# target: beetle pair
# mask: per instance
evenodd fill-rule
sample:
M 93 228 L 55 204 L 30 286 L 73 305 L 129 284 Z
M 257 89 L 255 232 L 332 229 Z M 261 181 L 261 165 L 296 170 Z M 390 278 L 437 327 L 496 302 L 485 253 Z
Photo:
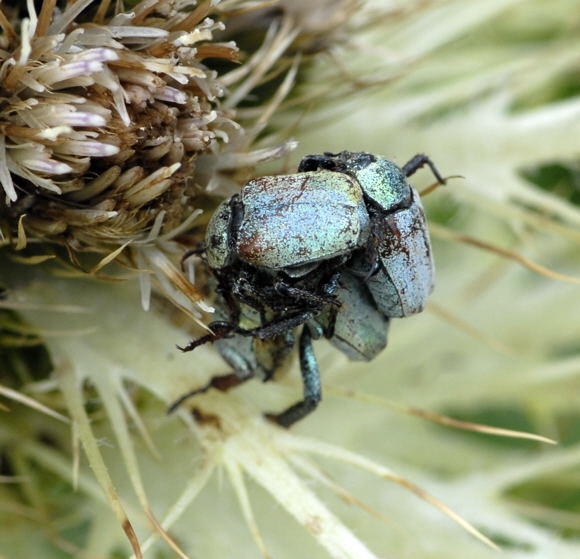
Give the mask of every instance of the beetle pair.
M 218 320 L 209 325 L 213 333 L 193 341 L 182 351 L 190 351 L 207 342 L 215 342 L 222 356 L 233 369 L 233 373 L 212 379 L 208 385 L 185 395 L 172 405 L 173 409 L 190 396 L 213 387 L 224 390 L 258 374 L 268 380 L 295 346 L 295 329 L 302 325 L 299 341 L 300 364 L 305 398 L 280 414 L 271 416 L 279 424 L 288 427 L 312 411 L 321 399 L 320 377 L 311 341 L 324 336 L 352 360 L 371 360 L 385 347 L 390 318 L 407 316 L 421 311 L 433 286 L 433 261 L 425 218 L 419 195 L 405 179 L 424 165 L 428 165 L 439 183 L 445 182 L 427 156 L 419 153 L 401 168 L 384 158 L 365 153 L 345 151 L 307 156 L 301 160 L 297 174 L 261 177 L 248 182 L 239 194 L 221 203 L 209 222 L 205 239 L 207 263 L 213 275 L 218 296 Z

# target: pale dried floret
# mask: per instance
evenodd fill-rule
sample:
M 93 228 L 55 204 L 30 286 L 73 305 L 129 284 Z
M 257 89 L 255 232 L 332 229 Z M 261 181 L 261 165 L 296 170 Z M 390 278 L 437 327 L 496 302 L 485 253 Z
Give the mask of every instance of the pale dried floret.
M 217 72 L 208 70 L 202 60 L 208 56 L 235 60 L 237 47 L 232 43 L 213 42 L 214 33 L 223 29 L 223 23 L 208 17 L 217 3 L 188 0 L 143 0 L 129 11 L 106 14 L 108 2 L 78 0 L 60 7 L 54 2 L 45 2 L 37 15 L 30 1 L 28 17 L 22 20 L 20 37 L 15 31 L 19 20 L 7 7 L 0 18 L 0 24 L 5 32 L 0 59 L 0 182 L 5 194 L 4 214 L 19 222 L 22 208 L 15 203 L 20 197 L 33 196 L 34 204 L 28 204 L 23 226 L 28 235 L 105 252 L 114 246 L 146 236 L 159 210 L 167 213 L 162 229 L 175 227 L 195 210 L 195 162 L 200 153 L 219 150 L 218 142 L 228 141 L 228 133 L 218 130 L 222 125 L 230 130 L 229 117 L 220 109 L 219 98 L 225 90 L 217 81 Z M 67 207 L 80 204 L 75 210 L 87 212 L 101 206 L 106 199 L 108 221 L 97 220 L 89 230 L 79 231 L 79 220 L 67 221 Z M 56 239 L 50 236 L 54 228 L 36 227 L 50 216 L 65 227 L 66 237 L 59 225 Z M 111 177 L 111 173 L 123 179 L 95 181 L 98 176 Z M 157 181 L 157 171 L 168 175 Z M 91 19 L 83 15 L 93 9 Z

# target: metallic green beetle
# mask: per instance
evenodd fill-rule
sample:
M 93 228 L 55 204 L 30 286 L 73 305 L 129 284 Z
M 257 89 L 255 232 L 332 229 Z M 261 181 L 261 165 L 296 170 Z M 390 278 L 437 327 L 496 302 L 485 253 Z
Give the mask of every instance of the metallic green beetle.
M 191 342 L 183 351 L 191 351 L 203 343 L 215 342 L 221 354 L 233 369 L 233 373 L 213 379 L 207 386 L 185 395 L 173 405 L 171 410 L 189 396 L 212 387 L 226 389 L 258 374 L 268 380 L 289 354 L 296 341 L 295 329 L 302 327 L 298 343 L 305 398 L 281 413 L 269 416 L 281 425 L 288 427 L 312 411 L 321 399 L 319 374 L 311 339 L 326 337 L 352 360 L 371 360 L 384 348 L 390 318 L 407 316 L 421 311 L 433 286 L 434 267 L 425 217 L 419 195 L 405 179 L 424 165 L 428 165 L 439 183 L 445 182 L 427 156 L 419 153 L 401 168 L 385 158 L 366 153 L 345 151 L 305 156 L 295 174 L 256 178 L 246 184 L 240 194 L 222 202 L 208 224 L 205 243 L 207 264 L 215 279 L 221 318 L 209 325 L 213 333 Z

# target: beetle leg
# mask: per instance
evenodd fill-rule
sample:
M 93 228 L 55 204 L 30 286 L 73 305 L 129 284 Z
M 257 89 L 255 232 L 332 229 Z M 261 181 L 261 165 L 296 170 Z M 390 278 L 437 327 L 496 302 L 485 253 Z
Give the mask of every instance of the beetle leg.
M 301 335 L 299 345 L 300 363 L 304 392 L 304 397 L 302 401 L 296 403 L 280 414 L 268 416 L 283 427 L 289 427 L 313 411 L 321 400 L 321 385 L 318 367 L 312 344 L 311 334 L 309 327 L 305 325 Z
M 213 332 L 190 342 L 187 346 L 183 347 L 177 346 L 178 349 L 184 352 L 189 352 L 206 343 L 210 343 L 225 337 L 233 331 L 235 327 L 233 323 L 222 321 L 217 321 L 210 323 L 208 326 Z
M 205 385 L 199 388 L 190 391 L 182 395 L 169 406 L 167 412 L 168 414 L 172 414 L 183 402 L 193 396 L 207 392 L 209 389 L 214 388 L 224 392 L 241 384 L 253 377 L 253 372 L 242 377 L 235 372 L 223 375 L 215 376 Z
M 275 290 L 282 295 L 284 295 L 307 302 L 312 302 L 319 305 L 322 304 L 330 304 L 339 307 L 340 303 L 331 293 L 318 295 L 310 291 L 287 285 L 280 281 L 275 284 Z
M 237 324 L 239 323 L 241 311 L 239 302 L 237 300 L 230 291 L 224 291 L 220 289 L 219 293 L 221 295 L 225 302 L 229 312 L 229 322 L 232 324 Z
M 257 365 L 244 354 L 244 349 L 227 343 L 223 343 L 218 345 L 220 353 L 224 359 L 232 368 L 233 372 L 223 375 L 215 376 L 209 380 L 209 382 L 203 386 L 192 390 L 184 394 L 171 404 L 168 409 L 168 413 L 172 413 L 186 400 L 195 395 L 207 392 L 209 389 L 214 388 L 224 392 L 239 385 L 255 376 L 257 369 Z M 229 323 L 222 323 L 227 325 Z
M 284 334 L 289 329 L 299 326 L 320 312 L 320 309 L 305 311 L 298 314 L 283 317 L 279 317 L 262 326 L 248 330 L 237 329 L 236 332 L 246 336 L 250 336 L 255 337 L 261 340 L 266 340 L 278 335 Z
M 233 303 L 237 304 L 237 298 L 261 313 L 265 312 L 265 307 L 263 304 L 264 297 L 259 290 L 256 289 L 248 279 L 244 277 L 240 277 L 233 280 L 228 290 L 224 290 L 222 294 L 224 298 L 229 297 L 233 302 L 228 304 L 231 312 Z M 238 305 L 237 317 L 239 317 L 239 303 Z
M 402 168 L 402 170 L 406 177 L 413 175 L 416 171 L 425 165 L 427 165 L 437 180 L 441 184 L 446 184 L 446 180 L 442 177 L 437 169 L 434 164 L 428 156 L 424 154 L 417 154 L 409 160 Z
M 333 295 L 338 288 L 339 281 L 342 274 L 342 272 L 335 272 L 326 282 L 323 287 L 323 289 L 327 295 Z
M 324 335 L 327 339 L 331 339 L 334 335 L 335 326 L 337 318 L 338 313 L 338 309 L 330 309 L 330 317 L 327 325 L 324 330 Z
M 294 333 L 292 329 L 289 329 L 279 337 L 279 346 L 274 350 L 272 367 L 264 368 L 263 382 L 267 382 L 270 381 L 283 362 L 293 349 L 296 341 Z M 272 343 L 271 341 L 266 343 Z

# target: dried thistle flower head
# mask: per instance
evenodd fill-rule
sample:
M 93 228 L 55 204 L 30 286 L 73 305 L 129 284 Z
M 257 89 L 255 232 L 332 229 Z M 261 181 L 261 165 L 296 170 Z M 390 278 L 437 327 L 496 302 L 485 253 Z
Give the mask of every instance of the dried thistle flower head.
M 28 3 L 28 17 L 19 21 L 15 10 L 0 11 L 1 40 L 0 63 L 0 181 L 5 197 L 0 206 L 12 227 L 6 233 L 13 234 L 20 218 L 27 236 L 63 242 L 74 250 L 86 247 L 103 250 L 135 239 L 152 228 L 156 219 L 162 219 L 164 231 L 173 229 L 192 213 L 191 198 L 195 191 L 195 164 L 199 154 L 216 149 L 216 143 L 228 139 L 228 131 L 238 128 L 217 105 L 223 90 L 214 71 L 203 65 L 208 57 L 235 61 L 237 50 L 234 44 L 213 41 L 214 32 L 224 26 L 210 17 L 215 2 L 144 0 L 127 12 L 111 6 L 109 1 L 78 0 L 57 8 L 55 0 L 46 0 L 37 15 L 32 2 Z

